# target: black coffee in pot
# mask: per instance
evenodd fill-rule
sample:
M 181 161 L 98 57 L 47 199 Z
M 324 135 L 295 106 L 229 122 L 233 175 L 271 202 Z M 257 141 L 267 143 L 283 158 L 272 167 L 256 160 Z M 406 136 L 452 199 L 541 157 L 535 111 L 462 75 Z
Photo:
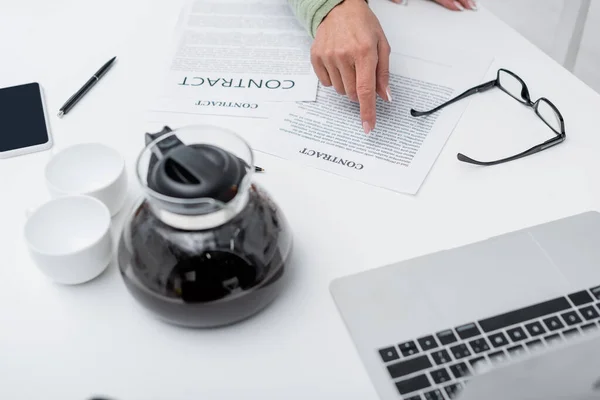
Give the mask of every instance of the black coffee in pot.
M 284 217 L 265 192 L 253 184 L 244 185 L 244 178 L 252 168 L 250 164 L 218 148 L 200 145 L 187 145 L 169 135 L 159 157 L 153 155 L 147 172 L 149 190 L 165 196 L 148 197 L 134 212 L 124 230 L 119 247 L 119 265 L 127 288 L 141 304 L 160 318 L 174 324 L 192 327 L 212 327 L 229 324 L 251 316 L 269 304 L 283 288 L 292 240 Z

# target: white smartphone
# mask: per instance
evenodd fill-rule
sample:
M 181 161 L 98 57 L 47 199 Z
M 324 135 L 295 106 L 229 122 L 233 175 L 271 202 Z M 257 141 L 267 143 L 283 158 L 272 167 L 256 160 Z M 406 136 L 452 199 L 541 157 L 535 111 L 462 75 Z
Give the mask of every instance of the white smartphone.
M 36 82 L 27 84 L 0 89 L 0 158 L 7 158 L 50 149 L 53 144 L 48 117 L 44 102 L 44 98 L 41 86 Z

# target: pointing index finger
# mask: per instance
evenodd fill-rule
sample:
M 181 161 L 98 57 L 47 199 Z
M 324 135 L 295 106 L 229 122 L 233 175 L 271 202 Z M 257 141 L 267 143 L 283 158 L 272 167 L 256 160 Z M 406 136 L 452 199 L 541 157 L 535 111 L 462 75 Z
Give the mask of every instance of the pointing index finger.
M 367 135 L 375 128 L 376 118 L 376 81 L 377 59 L 376 53 L 356 60 L 355 66 L 356 68 L 356 77 L 357 81 L 356 88 L 360 106 L 361 118 L 363 125 L 363 129 Z

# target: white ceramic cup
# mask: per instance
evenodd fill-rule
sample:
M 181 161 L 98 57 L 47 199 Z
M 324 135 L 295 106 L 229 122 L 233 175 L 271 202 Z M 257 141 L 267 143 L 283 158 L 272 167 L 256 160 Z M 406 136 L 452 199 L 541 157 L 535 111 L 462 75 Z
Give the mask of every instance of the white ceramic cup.
M 127 176 L 124 158 L 115 150 L 100 143 L 85 143 L 69 147 L 55 154 L 47 165 L 45 171 L 45 178 L 48 189 L 54 198 L 69 195 L 85 195 L 93 197 L 103 202 L 109 209 L 111 216 L 115 216 L 123 206 L 127 193 Z
M 52 200 L 33 211 L 29 214 L 24 230 L 25 240 L 31 256 L 33 260 L 42 272 L 57 283 L 72 285 L 83 283 L 92 280 L 102 273 L 110 263 L 112 256 L 111 216 L 107 207 L 100 201 L 90 196 L 64 196 Z

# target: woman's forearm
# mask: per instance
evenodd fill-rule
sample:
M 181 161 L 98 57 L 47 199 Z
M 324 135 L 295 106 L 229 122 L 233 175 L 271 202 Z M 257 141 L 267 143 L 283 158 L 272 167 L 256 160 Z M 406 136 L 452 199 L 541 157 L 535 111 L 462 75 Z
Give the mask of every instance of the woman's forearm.
M 316 34 L 316 30 L 322 21 L 332 9 L 344 1 L 345 0 L 288 0 L 294 12 L 300 21 L 302 23 L 313 38 Z

